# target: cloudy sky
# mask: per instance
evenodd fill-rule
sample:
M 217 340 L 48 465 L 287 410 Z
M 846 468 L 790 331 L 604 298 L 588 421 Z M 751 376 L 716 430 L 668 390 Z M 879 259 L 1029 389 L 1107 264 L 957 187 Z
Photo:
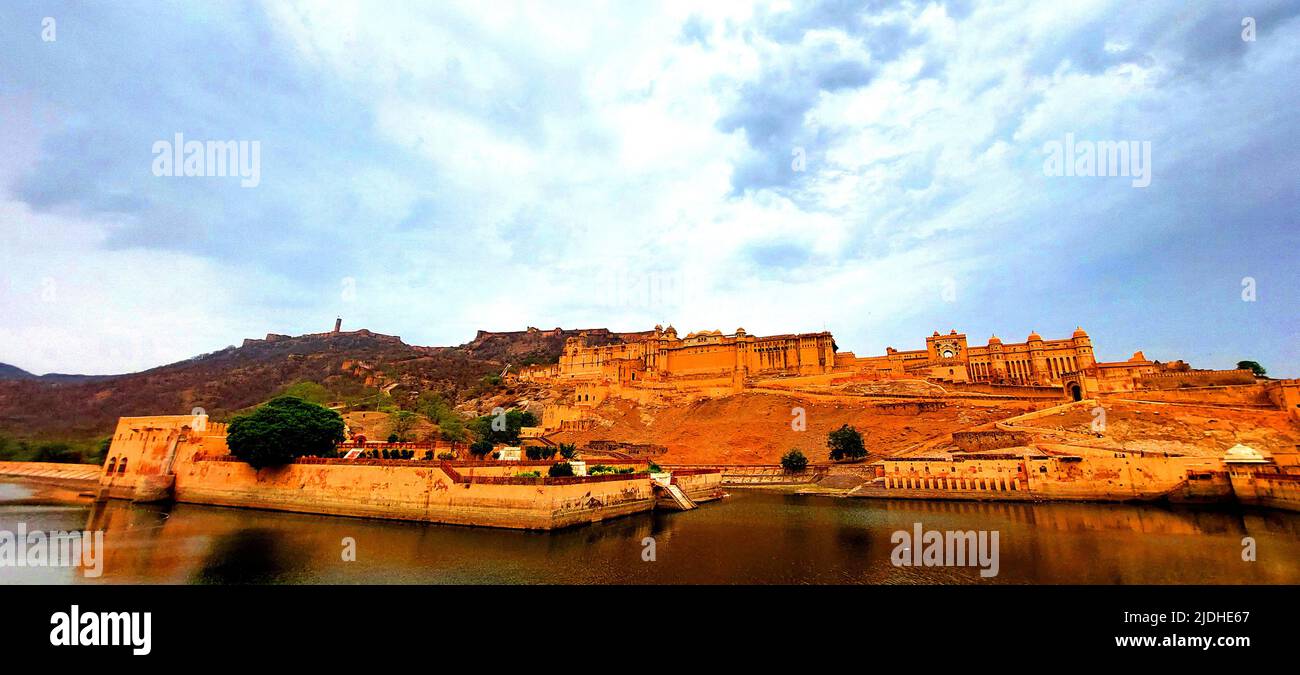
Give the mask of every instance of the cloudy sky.
M 757 334 L 832 330 L 841 349 L 863 354 L 922 347 L 926 334 L 956 328 L 981 345 L 992 334 L 1020 342 L 1031 330 L 1061 338 L 1083 324 L 1108 361 L 1142 348 L 1149 357 L 1220 369 L 1253 358 L 1278 375 L 1300 376 L 1300 114 L 1300 3 L 1046 2 L 575 3 L 317 2 L 62 3 L 14 1 L 0 7 L 0 360 L 37 372 L 111 373 L 144 369 L 271 333 L 328 331 L 335 319 L 430 346 L 465 343 L 479 330 L 602 326 L 629 331 L 672 322 L 680 331 L 744 328 Z M 1069 135 L 1078 140 L 1149 142 L 1150 186 L 1134 187 L 1130 177 L 1044 175 L 1048 149 Z M 257 142 L 259 183 L 245 188 L 238 176 L 156 176 L 155 143 L 185 140 Z

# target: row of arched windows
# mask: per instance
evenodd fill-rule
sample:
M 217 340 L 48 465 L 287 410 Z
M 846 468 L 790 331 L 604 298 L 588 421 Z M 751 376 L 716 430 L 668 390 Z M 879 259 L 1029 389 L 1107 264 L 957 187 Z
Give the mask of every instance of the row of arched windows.
M 125 474 L 129 460 L 123 456 L 119 465 L 117 458 L 111 458 L 108 464 L 107 473 L 111 475 L 115 473 L 120 474 Z

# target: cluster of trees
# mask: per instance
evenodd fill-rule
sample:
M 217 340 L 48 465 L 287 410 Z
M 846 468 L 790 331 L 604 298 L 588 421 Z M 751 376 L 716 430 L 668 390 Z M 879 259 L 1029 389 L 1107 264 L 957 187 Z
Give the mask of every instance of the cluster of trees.
M 420 394 L 416 401 L 416 411 L 438 426 L 440 435 L 443 440 L 461 442 L 466 440 L 465 420 L 456 413 L 449 402 L 437 392 L 425 391 Z
M 558 448 L 549 446 L 530 446 L 525 449 L 525 454 L 529 460 L 548 460 L 553 458 L 557 453 Z
M 389 393 L 369 387 L 358 390 L 333 390 L 317 382 L 309 380 L 299 380 L 283 389 L 279 395 L 293 397 L 322 406 L 334 401 L 339 401 L 349 410 L 372 410 L 388 414 L 389 424 L 387 440 L 391 442 L 411 442 L 419 440 L 442 440 L 460 442 L 467 440 L 466 419 L 456 412 L 450 402 L 436 391 L 423 391 L 416 399 L 397 400 Z M 415 438 L 415 431 L 422 418 L 437 426 L 436 436 L 427 438 Z
M 385 449 L 368 450 L 362 453 L 362 457 L 372 459 L 398 459 L 405 460 L 414 459 L 415 455 L 415 450 L 409 449 Z M 432 452 L 428 450 L 423 458 L 427 460 L 432 458 Z
M 381 392 L 367 400 L 373 403 L 375 410 L 387 413 L 389 422 L 387 441 L 393 443 L 416 441 L 416 429 L 422 417 L 438 427 L 437 436 L 443 440 L 457 442 L 471 441 L 471 454 L 480 458 L 489 455 L 496 445 L 519 445 L 521 428 L 540 425 L 540 421 L 535 414 L 520 410 L 510 410 L 469 420 L 461 416 L 444 396 L 435 391 L 424 391 L 412 401 L 400 403 Z M 339 398 L 323 385 L 312 381 L 303 380 L 286 387 L 281 395 L 320 406 Z M 529 448 L 528 453 L 529 459 L 551 459 L 558 454 L 568 460 L 576 455 L 576 448 L 570 445 L 556 448 Z M 498 375 L 486 375 L 478 383 L 485 390 L 502 385 Z
M 470 448 L 470 453 L 477 457 L 485 456 L 498 444 L 512 446 L 518 445 L 520 430 L 524 427 L 539 426 L 540 420 L 531 412 L 514 409 L 493 415 L 484 415 L 473 420 L 466 426 L 474 435 L 476 439 Z
M 0 461 L 28 461 L 41 462 L 102 464 L 107 455 L 108 449 L 111 443 L 111 436 L 95 441 L 67 442 L 59 441 L 36 442 L 0 435 Z

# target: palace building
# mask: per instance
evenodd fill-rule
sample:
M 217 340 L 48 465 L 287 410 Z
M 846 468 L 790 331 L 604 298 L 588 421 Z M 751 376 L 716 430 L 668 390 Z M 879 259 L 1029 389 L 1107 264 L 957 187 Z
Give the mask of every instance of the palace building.
M 1045 340 L 1033 331 L 1023 343 L 1005 343 L 995 335 L 984 345 L 970 346 L 966 335 L 953 330 L 945 336 L 936 331 L 926 339 L 926 348 L 922 350 L 900 351 L 890 347 L 883 356 L 858 358 L 850 353 L 840 354 L 836 364 L 843 369 L 890 377 L 918 377 L 961 382 L 981 382 L 1029 385 L 1060 386 L 1066 374 L 1088 370 L 1096 364 L 1091 339 L 1082 328 L 1077 328 L 1069 338 Z
M 925 340 L 925 349 L 902 351 L 889 347 L 884 355 L 860 357 L 851 352 L 840 352 L 829 331 L 760 337 L 739 328 L 732 334 L 706 330 L 679 337 L 675 328 L 656 326 L 653 331 L 626 334 L 614 343 L 597 335 L 589 340 L 586 332 L 567 340 L 557 365 L 526 367 L 516 375 L 523 380 L 573 381 L 578 387 L 577 404 L 594 405 L 612 393 L 627 397 L 653 389 L 692 389 L 714 394 L 782 382 L 782 386 L 831 386 L 860 380 L 921 379 L 962 388 L 994 386 L 1003 394 L 1007 386 L 1038 389 L 1055 388 L 1064 396 L 1077 399 L 1097 393 L 1178 386 L 1181 381 L 1200 385 L 1254 383 L 1250 371 L 1194 371 L 1183 361 L 1162 362 L 1148 360 L 1140 350 L 1125 362 L 1097 362 L 1091 337 L 1080 327 L 1067 338 L 1045 339 L 1034 331 L 1022 342 L 1004 342 L 994 335 L 983 345 L 970 345 L 966 335 L 952 329 L 947 335 L 936 332 Z
M 730 378 L 742 380 L 750 376 L 809 375 L 831 372 L 835 364 L 835 344 L 829 332 L 760 337 L 749 335 L 742 327 L 728 335 L 716 330 L 691 333 L 682 338 L 671 324 L 666 329 L 657 325 L 654 330 L 637 339 L 611 344 L 591 346 L 586 343 L 586 335 L 568 339 L 553 375 L 561 379 L 589 379 L 604 378 L 623 383 L 663 381 L 676 378 Z

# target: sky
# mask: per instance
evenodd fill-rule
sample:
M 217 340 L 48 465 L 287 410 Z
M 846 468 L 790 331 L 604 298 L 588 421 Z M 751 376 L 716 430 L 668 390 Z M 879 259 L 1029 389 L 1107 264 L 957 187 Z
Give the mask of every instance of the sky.
M 924 347 L 924 336 L 955 329 L 982 345 L 993 335 L 1017 343 L 1034 330 L 1051 340 L 1084 326 L 1103 360 L 1125 360 L 1135 352 L 1212 369 L 1256 359 L 1275 376 L 1300 376 L 1300 114 L 1300 2 L 665 2 L 148 2 L 70 3 L 0 2 L 0 360 L 34 372 L 105 374 L 136 371 L 237 345 L 246 337 L 328 331 L 335 319 L 422 345 L 461 345 L 479 329 L 570 328 L 736 330 L 760 335 L 831 330 L 840 349 L 864 355 Z M 1048 161 L 1068 141 L 1123 143 L 1150 168 L 1146 187 L 1129 175 L 1058 175 Z M 176 136 L 201 143 L 235 141 L 259 150 L 243 175 L 191 175 L 159 163 Z

